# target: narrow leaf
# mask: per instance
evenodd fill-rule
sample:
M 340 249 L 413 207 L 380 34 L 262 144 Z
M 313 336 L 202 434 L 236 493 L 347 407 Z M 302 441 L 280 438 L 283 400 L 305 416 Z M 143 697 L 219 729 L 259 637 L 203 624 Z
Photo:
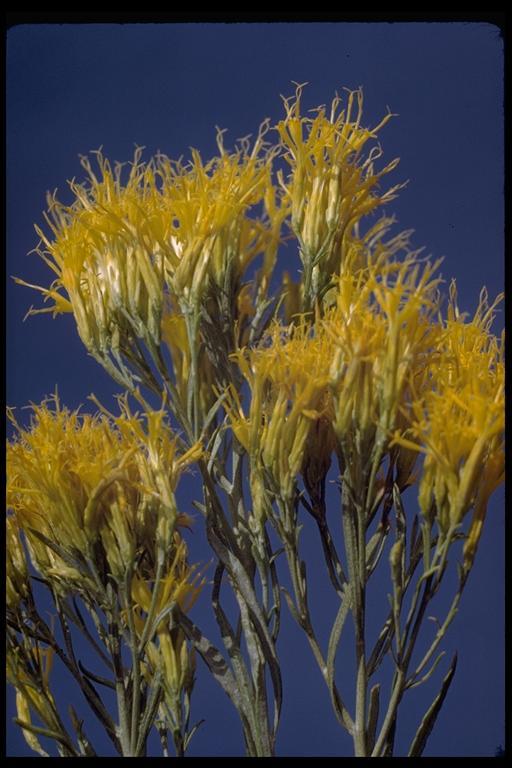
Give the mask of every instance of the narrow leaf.
M 202 719 L 201 720 L 194 724 L 194 725 L 191 729 L 187 734 L 185 738 L 184 745 L 184 750 L 185 752 L 189 745 L 191 740 L 199 728 L 205 721 L 206 720 Z
M 456 670 L 457 662 L 457 652 L 455 654 L 447 674 L 442 683 L 440 691 L 425 715 L 415 735 L 407 757 L 413 757 L 422 756 L 425 747 L 428 739 L 432 731 L 447 694 Z
M 74 569 L 78 569 L 84 574 L 84 568 L 83 564 L 79 562 L 79 560 L 71 556 L 59 545 L 35 529 L 29 527 L 28 531 L 37 538 L 54 552 L 68 565 Z
M 380 684 L 376 683 L 371 689 L 370 694 L 367 731 L 368 745 L 368 753 L 371 754 L 375 745 L 376 731 L 378 722 L 380 703 Z
M 351 605 L 350 591 L 347 586 L 344 591 L 344 598 L 341 602 L 329 639 L 327 658 L 327 682 L 333 706 L 341 723 L 351 734 L 353 729 L 353 722 L 348 712 L 342 702 L 337 691 L 335 680 L 335 661 L 343 627 Z
M 238 711 L 242 711 L 242 703 L 237 683 L 232 673 L 229 669 L 224 659 L 216 647 L 212 644 L 195 624 L 177 607 L 176 612 L 177 619 L 185 634 L 189 640 L 194 646 L 215 679 L 221 686 L 231 700 Z
M 282 699 L 282 685 L 280 669 L 273 642 L 264 619 L 250 580 L 244 567 L 240 561 L 232 551 L 226 547 L 216 533 L 210 520 L 208 519 L 207 530 L 208 539 L 219 559 L 225 566 L 231 578 L 233 584 L 237 586 L 251 614 L 252 620 L 260 641 L 261 649 L 269 666 L 273 686 L 277 703 L 276 716 L 279 717 Z

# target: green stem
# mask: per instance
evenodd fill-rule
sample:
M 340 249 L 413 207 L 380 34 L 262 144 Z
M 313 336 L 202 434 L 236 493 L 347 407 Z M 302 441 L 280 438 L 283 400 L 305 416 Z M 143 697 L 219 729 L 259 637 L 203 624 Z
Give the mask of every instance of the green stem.
M 187 414 L 189 423 L 191 423 L 193 436 L 196 441 L 199 436 L 199 381 L 198 376 L 199 372 L 198 365 L 199 360 L 198 337 L 198 310 L 187 308 L 185 315 L 186 326 L 191 357 L 191 363 L 189 387 L 188 391 Z
M 146 619 L 141 637 L 138 646 L 138 657 L 141 658 L 147 643 L 150 639 L 152 627 L 156 615 L 156 611 L 158 603 L 160 583 L 163 571 L 165 554 L 160 549 L 157 554 L 157 565 L 150 606 Z
M 345 544 L 352 598 L 352 609 L 355 631 L 357 675 L 354 732 L 353 736 L 356 756 L 367 756 L 366 724 L 367 675 L 365 645 L 365 595 L 366 573 L 366 527 L 364 513 L 364 509 L 357 509 L 355 504 L 351 502 L 345 478 L 343 481 L 342 516 Z
M 132 755 L 137 757 L 136 750 L 139 739 L 140 701 L 140 688 L 141 684 L 140 665 L 140 660 L 138 650 L 138 643 L 133 616 L 133 605 L 131 599 L 131 579 L 132 575 L 131 568 L 127 570 L 125 581 L 123 588 L 125 608 L 128 618 L 129 634 L 129 638 L 132 661 L 132 690 L 131 713 L 130 738 L 130 750 Z
M 383 750 L 386 746 L 388 738 L 395 721 L 398 708 L 405 689 L 407 673 L 411 658 L 418 636 L 420 627 L 427 607 L 432 595 L 431 589 L 432 575 L 423 582 L 424 586 L 421 600 L 408 643 L 404 635 L 403 645 L 405 651 L 399 665 L 396 669 L 393 682 L 391 699 L 388 708 L 377 742 L 371 756 L 381 756 Z M 415 592 L 416 599 L 419 592 Z
M 341 724 L 352 735 L 354 724 L 350 715 L 339 694 L 334 682 L 329 676 L 329 665 L 322 652 L 314 631 L 307 600 L 307 595 L 303 588 L 303 579 L 296 541 L 292 540 L 296 533 L 286 531 L 276 525 L 285 546 L 285 551 L 295 597 L 296 611 L 296 619 L 306 635 L 314 657 L 319 667 L 323 678 L 327 685 L 335 708 L 336 714 Z M 294 514 L 294 510 L 284 511 L 284 505 L 279 505 L 283 507 L 284 516 L 291 519 Z M 296 502 L 292 501 L 288 505 L 292 505 Z M 292 529 L 296 532 L 296 526 Z
M 115 685 L 119 724 L 119 738 L 123 757 L 132 756 L 131 751 L 131 743 L 129 729 L 126 693 L 124 679 L 124 673 L 121 656 L 120 640 L 117 626 L 113 619 L 110 627 L 111 649 L 111 653 L 115 674 Z
M 400 669 L 395 672 L 391 697 L 387 712 L 381 728 L 380 733 L 374 748 L 371 754 L 372 758 L 381 756 L 382 752 L 386 745 L 387 740 L 395 720 L 396 714 L 403 692 L 405 681 L 405 672 Z
M 461 598 L 464 585 L 461 585 L 461 587 L 455 596 L 443 624 L 439 629 L 433 642 L 417 667 L 411 679 L 416 679 L 421 673 L 432 657 L 444 636 L 450 624 L 457 612 L 459 603 Z

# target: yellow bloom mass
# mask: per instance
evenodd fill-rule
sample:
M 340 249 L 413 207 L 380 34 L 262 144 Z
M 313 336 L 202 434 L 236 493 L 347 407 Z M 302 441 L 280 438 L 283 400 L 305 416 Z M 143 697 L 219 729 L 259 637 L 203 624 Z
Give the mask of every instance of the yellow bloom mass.
M 272 181 L 272 157 L 275 151 L 267 148 L 263 138 L 267 129 L 265 122 L 252 147 L 245 140 L 231 153 L 224 148 L 222 132 L 218 132 L 219 155 L 204 164 L 198 151 L 193 150 L 191 163 L 174 162 L 162 156 L 157 159 L 157 169 L 162 181 L 162 196 L 168 208 L 172 231 L 167 243 L 165 265 L 167 283 L 183 309 L 196 306 L 212 285 L 215 289 L 229 292 L 238 286 L 247 267 L 259 253 L 264 253 L 264 264 L 259 278 L 266 282 L 273 266 L 279 240 L 280 226 L 287 209 L 279 205 Z M 264 215 L 248 215 L 261 203 Z
M 465 551 L 467 559 L 473 558 L 489 497 L 504 478 L 504 381 L 503 342 L 490 331 L 494 310 L 500 297 L 490 307 L 484 290 L 474 317 L 470 320 L 461 315 L 457 307 L 455 286 L 452 282 L 450 307 L 437 346 L 436 352 L 422 388 L 418 390 L 410 408 L 408 437 L 396 437 L 396 442 L 423 452 L 425 457 L 419 487 L 419 501 L 423 514 L 430 519 L 435 515 L 442 532 L 460 524 L 472 506 L 475 510 Z
M 387 445 L 412 382 L 429 360 L 436 331 L 431 319 L 435 308 L 434 293 L 439 280 L 432 276 L 437 265 L 420 264 L 411 256 L 402 261 L 379 260 L 354 273 L 344 273 L 337 281 L 336 305 L 326 312 L 321 331 L 333 340 L 333 353 L 330 366 L 330 384 L 334 407 L 334 428 L 348 467 L 353 466 L 357 455 L 363 465 L 368 465 L 371 451 L 376 440 L 383 450 Z
M 38 252 L 57 277 L 50 288 L 39 288 L 45 297 L 55 302 L 47 309 L 34 311 L 73 312 L 81 339 L 89 351 L 96 356 L 103 357 L 113 347 L 116 351 L 132 336 L 143 338 L 147 336 L 157 345 L 160 340 L 160 318 L 163 299 L 163 248 L 170 235 L 171 223 L 157 186 L 153 165 L 141 163 L 141 150 L 137 150 L 127 175 L 119 163 L 113 170 L 107 159 L 97 152 L 97 169 L 93 168 L 88 158 L 81 158 L 88 179 L 82 183 L 72 181 L 69 185 L 75 200 L 71 205 L 62 204 L 54 194 L 48 199 L 48 212 L 45 216 L 51 235 L 35 227 L 42 241 Z
M 367 153 L 367 145 L 392 116 L 389 112 L 373 130 L 361 126 L 363 99 L 362 90 L 349 93 L 345 109 L 341 109 L 342 100 L 338 96 L 332 101 L 330 114 L 322 107 L 317 109 L 315 118 L 301 116 L 302 86 L 298 86 L 295 97 L 285 100 L 286 118 L 278 123 L 277 128 L 290 170 L 288 178 L 279 177 L 291 208 L 291 227 L 299 242 L 305 277 L 304 290 L 307 310 L 313 306 L 311 299 L 321 296 L 332 275 L 339 273 L 351 240 L 356 236 L 355 226 L 365 216 L 392 199 L 401 185 L 395 186 L 385 192 L 378 192 L 379 180 L 397 166 L 398 160 L 394 160 L 379 171 L 375 170 L 374 163 L 383 153 L 377 144 Z
M 190 163 L 173 162 L 161 154 L 147 163 L 141 161 L 142 150 L 138 148 L 128 170 L 123 164 L 112 165 L 99 151 L 95 167 L 87 157 L 81 158 L 87 180 L 68 183 L 74 198 L 70 205 L 62 204 L 55 194 L 49 196 L 45 219 L 49 232 L 36 227 L 40 242 L 37 252 L 57 277 L 49 287 L 40 287 L 15 277 L 17 282 L 40 291 L 51 306 L 43 309 L 31 309 L 28 314 L 73 312 L 80 337 L 87 349 L 123 387 L 133 387 L 134 377 L 144 376 L 148 367 L 139 342 L 143 343 L 154 361 L 158 359 L 165 310 L 171 302 L 184 314 L 197 316 L 201 302 L 221 296 L 227 326 L 246 324 L 248 286 L 242 282 L 248 266 L 261 254 L 262 263 L 253 280 L 252 300 L 265 298 L 279 243 L 281 226 L 289 210 L 272 180 L 272 160 L 276 150 L 268 147 L 264 137 L 269 125 L 264 122 L 253 145 L 242 139 L 232 153 L 223 148 L 222 132 L 218 132 L 219 155 L 205 164 L 195 149 Z
M 247 416 L 243 411 L 238 395 L 233 388 L 226 406 L 233 430 L 237 438 L 249 454 L 251 462 L 251 484 L 255 517 L 260 523 L 264 516 L 262 474 L 264 470 L 270 474 L 282 498 L 291 499 L 296 478 L 304 462 L 307 442 L 314 422 L 321 419 L 326 409 L 330 339 L 312 337 L 310 325 L 304 324 L 287 329 L 275 325 L 265 342 L 256 348 L 240 351 L 236 356 L 240 369 L 250 388 L 251 399 Z
M 79 583 L 82 577 L 81 564 L 98 556 L 97 544 L 101 541 L 111 572 L 120 579 L 141 547 L 150 559 L 156 557 L 155 547 L 169 547 L 176 526 L 189 520 L 178 513 L 174 495 L 180 474 L 201 455 L 200 445 L 195 445 L 181 456 L 177 449 L 177 439 L 165 422 L 163 411 L 148 412 L 145 427 L 139 417 L 130 413 L 124 400 L 120 417 L 110 417 L 105 413 L 93 416 L 63 409 L 55 396 L 53 409 L 47 402 L 33 408 L 33 419 L 29 429 L 21 428 L 10 411 L 10 417 L 17 431 L 15 438 L 7 443 L 7 506 L 12 512 L 17 525 L 24 532 L 34 565 L 46 576 L 55 578 L 64 586 L 71 581 Z
M 366 465 L 375 440 L 386 450 L 413 382 L 429 362 L 437 329 L 431 321 L 436 307 L 435 292 L 439 279 L 432 276 L 438 265 L 422 265 L 412 256 L 403 261 L 378 261 L 356 272 L 345 272 L 335 283 L 330 300 L 336 302 L 312 325 L 304 320 L 286 328 L 276 325 L 259 347 L 240 351 L 235 357 L 250 390 L 250 403 L 246 413 L 233 387 L 226 407 L 234 433 L 251 457 L 253 500 L 258 516 L 263 515 L 262 496 L 263 470 L 269 473 L 283 497 L 290 498 L 299 472 L 304 472 L 308 484 L 318 481 L 328 468 L 332 451 L 338 445 L 346 463 L 353 468 L 357 454 Z

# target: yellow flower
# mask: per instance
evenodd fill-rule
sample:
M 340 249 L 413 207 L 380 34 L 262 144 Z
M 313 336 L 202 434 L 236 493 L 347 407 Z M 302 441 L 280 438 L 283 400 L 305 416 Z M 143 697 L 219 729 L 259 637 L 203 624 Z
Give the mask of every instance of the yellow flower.
M 189 566 L 187 560 L 187 550 L 185 542 L 176 533 L 173 544 L 174 554 L 164 576 L 156 586 L 148 580 L 136 576 L 132 581 L 132 598 L 136 606 L 135 619 L 137 629 L 140 635 L 144 631 L 145 619 L 143 615 L 149 612 L 153 597 L 153 590 L 158 589 L 155 615 L 157 616 L 167 607 L 175 602 L 184 613 L 190 610 L 199 596 L 205 582 L 196 566 Z M 148 642 L 147 655 L 151 669 L 145 670 L 149 676 L 158 668 L 162 669 L 165 690 L 170 692 L 171 697 L 178 695 L 182 688 L 186 686 L 193 671 L 193 653 L 189 651 L 183 632 L 177 627 L 171 627 L 168 614 L 156 627 L 156 637 Z
M 260 525 L 265 516 L 265 500 L 263 472 L 268 472 L 283 500 L 292 498 L 297 476 L 303 465 L 308 440 L 314 423 L 323 416 L 325 409 L 325 397 L 328 380 L 329 340 L 312 337 L 310 327 L 304 323 L 288 331 L 275 324 L 266 340 L 256 348 L 241 351 L 234 356 L 238 362 L 242 374 L 249 384 L 251 395 L 248 416 L 244 414 L 237 392 L 232 387 L 226 407 L 235 436 L 249 453 L 251 465 L 251 487 L 254 507 L 253 512 L 256 523 Z
M 187 559 L 187 547 L 185 541 L 175 532 L 171 547 L 169 564 L 165 575 L 161 579 L 157 586 L 158 594 L 156 605 L 156 616 L 171 603 L 176 603 L 183 612 L 188 612 L 193 606 L 199 595 L 204 584 L 201 574 L 197 572 L 197 566 L 189 566 Z M 148 614 L 152 599 L 152 588 L 149 581 L 135 576 L 132 582 L 132 596 L 136 604 Z M 167 621 L 163 620 L 159 626 L 164 627 Z
M 167 244 L 165 266 L 167 284 L 185 312 L 197 306 L 212 286 L 214 291 L 224 291 L 229 296 L 237 287 L 247 267 L 260 252 L 265 254 L 260 279 L 267 283 L 274 262 L 279 239 L 280 224 L 286 213 L 276 202 L 276 195 L 272 182 L 272 151 L 265 148 L 264 135 L 269 126 L 264 122 L 251 150 L 249 141 L 242 141 L 233 153 L 229 153 L 224 147 L 221 130 L 217 138 L 219 156 L 204 164 L 198 150 L 192 150 L 192 161 L 186 165 L 162 157 L 158 157 L 158 173 L 162 180 L 162 194 L 167 204 L 172 225 L 172 232 Z M 251 218 L 247 213 L 261 204 L 266 212 L 264 216 Z
M 121 164 L 112 169 L 109 162 L 98 151 L 97 156 L 98 170 L 93 169 L 87 157 L 81 159 L 87 174 L 87 181 L 79 184 L 72 180 L 69 185 L 74 197 L 72 205 L 62 204 L 54 195 L 49 197 L 46 221 L 51 231 L 51 237 L 36 226 L 42 245 L 37 251 L 57 277 L 49 288 L 33 286 L 54 302 L 49 308 L 30 312 L 73 312 L 80 337 L 88 350 L 105 365 L 109 365 L 109 351 L 117 359 L 119 352 L 132 347 L 131 339 L 135 336 L 157 346 L 160 341 L 160 322 L 163 298 L 163 248 L 170 236 L 171 225 L 164 202 L 158 190 L 152 163 L 145 165 L 140 162 L 141 152 L 138 148 L 125 181 Z M 137 356 L 137 351 L 134 347 L 131 354 Z
M 330 114 L 322 107 L 317 109 L 315 118 L 301 116 L 302 86 L 298 86 L 294 98 L 284 99 L 286 118 L 278 123 L 277 128 L 291 171 L 286 181 L 281 175 L 281 183 L 291 207 L 291 227 L 299 241 L 301 258 L 304 265 L 305 299 L 309 304 L 308 309 L 314 305 L 311 299 L 319 297 L 334 273 L 339 273 L 349 242 L 355 235 L 355 227 L 362 217 L 394 198 L 400 184 L 383 193 L 378 193 L 378 185 L 383 176 L 393 170 L 398 164 L 397 158 L 377 172 L 373 163 L 383 154 L 378 145 L 366 152 L 368 142 L 375 139 L 379 131 L 392 116 L 389 112 L 375 128 L 368 129 L 361 126 L 363 98 L 361 90 L 349 93 L 346 108 L 341 110 L 341 99 L 337 95 L 332 102 Z
M 321 331 L 332 339 L 334 350 L 330 367 L 330 383 L 334 405 L 334 428 L 347 462 L 351 456 L 360 455 L 365 464 L 376 440 L 384 447 L 396 425 L 400 408 L 403 404 L 412 381 L 428 362 L 436 329 L 432 323 L 432 315 L 435 309 L 434 292 L 439 280 L 432 277 L 437 265 L 425 264 L 422 272 L 413 255 L 402 261 L 389 261 L 378 258 L 376 262 L 354 273 L 344 272 L 337 281 L 336 305 L 325 313 Z
M 249 454 L 251 465 L 251 486 L 255 518 L 261 523 L 265 516 L 264 472 L 269 473 L 282 498 L 291 499 L 298 473 L 302 473 L 307 487 L 312 490 L 321 483 L 328 469 L 332 451 L 338 444 L 348 465 L 354 472 L 358 455 L 360 465 L 369 467 L 372 450 L 377 440 L 382 455 L 386 450 L 412 382 L 429 361 L 435 332 L 431 319 L 435 308 L 434 294 L 438 281 L 432 275 L 437 265 L 419 265 L 413 255 L 401 262 L 385 260 L 383 253 L 372 264 L 355 272 L 346 271 L 337 280 L 329 301 L 336 303 L 312 326 L 299 317 L 288 329 L 275 325 L 265 341 L 257 347 L 239 352 L 236 356 L 242 374 L 249 385 L 251 397 L 248 413 L 244 412 L 238 395 L 232 387 L 226 407 L 235 436 Z
M 36 286 L 15 277 L 16 282 L 40 291 L 51 306 L 30 312 L 73 313 L 82 342 L 113 378 L 125 388 L 132 388 L 136 379 L 147 375 L 147 364 L 138 340 L 143 341 L 153 361 L 159 357 L 164 307 L 171 300 L 184 314 L 198 316 L 199 304 L 208 297 L 216 303 L 221 296 L 222 316 L 229 329 L 245 321 L 244 312 L 237 312 L 245 271 L 258 255 L 263 261 L 252 281 L 257 305 L 265 299 L 280 240 L 280 227 L 288 211 L 272 181 L 272 157 L 275 152 L 263 140 L 269 125 L 264 122 L 253 146 L 243 139 L 234 152 L 225 151 L 220 130 L 218 134 L 219 156 L 204 164 L 196 149 L 189 164 L 176 163 L 161 155 L 145 165 L 139 148 L 127 174 L 120 163 L 113 167 L 98 151 L 96 170 L 85 156 L 81 162 L 87 174 L 86 182 L 69 184 L 74 199 L 71 205 L 62 204 L 55 195 L 50 196 L 45 217 L 50 233 L 35 227 L 41 242 L 36 250 L 57 277 L 49 287 Z M 217 318 L 220 307 L 214 306 L 212 317 Z
M 102 541 L 111 572 L 120 578 L 132 562 L 139 547 L 145 547 L 152 557 L 156 546 L 165 548 L 171 540 L 176 525 L 188 522 L 177 510 L 174 493 L 180 474 L 201 455 L 201 448 L 197 443 L 183 455 L 178 454 L 177 439 L 165 422 L 163 410 L 147 413 L 145 429 L 139 417 L 130 413 L 126 401 L 121 399 L 122 414 L 116 418 L 106 412 L 92 416 L 63 409 L 55 395 L 53 409 L 45 402 L 33 408 L 34 416 L 29 429 L 22 428 L 9 413 L 17 431 L 17 438 L 7 443 L 7 505 L 13 512 L 17 524 L 24 532 L 34 565 L 47 576 L 58 579 L 64 588 L 70 580 L 78 584 L 83 577 L 79 564 L 97 555 L 97 544 Z M 37 534 L 47 538 L 54 546 L 47 545 Z M 98 567 L 103 568 L 100 557 Z
M 477 544 L 489 497 L 502 481 L 504 470 L 504 381 L 503 344 L 490 331 L 494 309 L 500 297 L 489 307 L 486 293 L 482 292 L 479 305 L 473 319 L 468 322 L 459 312 L 456 302 L 455 284 L 452 283 L 448 317 L 437 345 L 437 357 L 428 371 L 426 380 L 411 406 L 408 437 L 396 436 L 397 443 L 425 454 L 419 489 L 419 500 L 423 514 L 430 519 L 434 511 L 442 533 L 460 524 L 471 507 L 475 510 L 465 551 L 467 561 L 471 560 Z
M 8 414 L 17 431 L 15 439 L 7 443 L 7 505 L 13 512 L 18 525 L 25 531 L 29 548 L 35 565 L 45 570 L 53 566 L 57 555 L 31 533 L 31 529 L 36 530 L 59 544 L 86 553 L 88 547 L 83 515 L 89 496 L 110 468 L 109 463 L 116 453 L 111 435 L 105 433 L 100 424 L 86 416 L 80 421 L 77 412 L 71 413 L 60 407 L 59 399 L 54 397 L 54 409 L 49 408 L 46 401 L 40 406 L 34 406 L 32 423 L 29 429 L 22 428 L 16 421 L 12 412 Z

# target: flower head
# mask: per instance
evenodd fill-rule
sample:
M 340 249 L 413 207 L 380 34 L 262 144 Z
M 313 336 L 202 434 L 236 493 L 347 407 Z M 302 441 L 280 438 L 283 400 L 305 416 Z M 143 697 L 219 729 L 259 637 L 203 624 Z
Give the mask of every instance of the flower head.
M 183 310 L 197 306 L 210 289 L 227 292 L 230 303 L 235 301 L 240 281 L 248 266 L 260 252 L 265 254 L 263 270 L 259 278 L 266 283 L 273 265 L 279 240 L 280 224 L 285 214 L 278 205 L 272 181 L 272 151 L 267 149 L 263 138 L 268 127 L 264 122 L 252 149 L 247 139 L 241 142 L 234 152 L 225 150 L 221 131 L 218 132 L 219 155 L 205 164 L 197 150 L 193 150 L 191 163 L 174 162 L 162 156 L 157 161 L 158 173 L 162 180 L 162 195 L 168 207 L 172 230 L 167 244 L 165 266 L 167 284 Z M 263 217 L 249 214 L 260 205 L 266 213 Z
M 100 573 L 104 567 L 104 557 L 112 574 L 120 579 L 141 549 L 151 561 L 156 556 L 156 548 L 167 550 L 176 526 L 188 520 L 178 514 L 174 493 L 181 473 L 201 454 L 198 444 L 182 455 L 178 453 L 177 438 L 165 423 L 163 411 L 147 412 L 145 428 L 138 416 L 131 414 L 124 401 L 120 417 L 110 417 L 106 412 L 92 416 L 62 409 L 56 396 L 53 409 L 45 402 L 33 408 L 34 416 L 29 429 L 22 428 L 9 414 L 18 433 L 7 445 L 7 506 L 12 510 L 17 526 L 24 531 L 34 566 L 47 577 L 55 579 L 63 588 L 72 581 L 79 584 L 88 570 L 83 568 L 88 558 L 95 561 Z
M 145 379 L 150 375 L 140 342 L 145 345 L 153 360 L 158 360 L 164 312 L 170 301 L 183 313 L 198 316 L 200 304 L 209 300 L 212 317 L 221 315 L 227 327 L 248 326 L 247 312 L 240 308 L 247 303 L 247 284 L 242 283 L 246 270 L 257 256 L 262 256 L 262 264 L 252 282 L 252 298 L 256 304 L 265 300 L 280 238 L 281 225 L 288 211 L 272 181 L 272 157 L 276 150 L 269 149 L 263 138 L 268 127 L 264 122 L 253 146 L 245 139 L 230 153 L 223 146 L 222 132 L 218 132 L 219 155 L 205 164 L 195 149 L 190 163 L 173 162 L 162 155 L 143 164 L 139 148 L 127 173 L 121 163 L 112 168 L 108 160 L 97 151 L 97 169 L 86 156 L 81 161 L 88 177 L 83 183 L 68 183 L 74 198 L 70 206 L 60 202 L 56 194 L 49 196 L 45 217 L 50 233 L 35 227 L 41 239 L 37 252 L 57 277 L 49 287 L 35 286 L 15 277 L 17 282 L 40 291 L 52 306 L 28 312 L 73 313 L 80 337 L 88 350 L 123 387 L 131 389 L 137 377 Z
M 436 331 L 431 319 L 436 308 L 435 291 L 439 279 L 432 276 L 438 264 L 422 266 L 411 256 L 402 261 L 379 260 L 354 273 L 346 272 L 337 280 L 336 305 L 325 313 L 321 332 L 332 338 L 334 349 L 330 369 L 330 383 L 334 406 L 334 428 L 347 462 L 351 463 L 356 455 L 362 456 L 363 463 L 368 463 L 369 453 L 376 440 L 383 448 L 389 441 L 391 431 L 395 429 L 401 408 L 406 400 L 412 380 L 422 371 L 429 360 Z
M 96 170 L 86 156 L 81 159 L 88 179 L 81 183 L 73 181 L 68 184 L 75 200 L 69 205 L 60 202 L 55 195 L 50 196 L 46 219 L 51 235 L 35 227 L 42 241 L 38 252 L 55 274 L 57 278 L 49 288 L 34 286 L 55 303 L 49 308 L 30 312 L 73 312 L 80 337 L 90 353 L 107 365 L 110 351 L 117 358 L 120 352 L 132 347 L 132 338 L 137 337 L 155 345 L 160 343 L 160 322 L 163 299 L 163 247 L 170 236 L 171 225 L 162 196 L 158 190 L 153 165 L 141 163 L 141 150 L 137 149 L 126 179 L 122 164 L 114 167 L 98 152 Z
M 339 273 L 349 242 L 356 235 L 355 227 L 362 218 L 394 197 L 399 185 L 383 193 L 378 193 L 378 185 L 383 176 L 395 168 L 399 160 L 394 160 L 377 173 L 373 163 L 383 154 L 378 144 L 365 154 L 367 145 L 392 116 L 389 112 L 373 130 L 361 126 L 363 98 L 361 90 L 349 93 L 346 108 L 341 110 L 341 99 L 336 95 L 328 114 L 323 106 L 317 109 L 315 118 L 301 116 L 302 86 L 298 86 L 295 97 L 285 101 L 286 118 L 278 123 L 277 128 L 290 170 L 289 178 L 280 180 L 291 207 L 291 227 L 298 239 L 307 282 L 305 292 L 316 298 L 322 293 L 333 274 Z
M 309 437 L 314 425 L 325 413 L 330 340 L 313 337 L 307 323 L 286 330 L 275 324 L 264 342 L 254 349 L 240 351 L 236 356 L 240 369 L 250 388 L 251 399 L 247 416 L 243 412 L 237 393 L 233 390 L 227 408 L 234 434 L 249 454 L 251 462 L 251 484 L 256 518 L 261 521 L 264 516 L 263 474 L 268 473 L 282 498 L 290 499 L 293 493 L 297 477 L 303 465 Z
M 499 297 L 490 307 L 484 290 L 474 317 L 469 321 L 458 311 L 455 286 L 452 282 L 450 307 L 437 346 L 437 357 L 428 370 L 423 386 L 417 393 L 411 407 L 407 437 L 396 436 L 397 443 L 422 452 L 425 456 L 419 486 L 419 503 L 425 518 L 432 520 L 434 515 L 443 533 L 461 523 L 470 508 L 474 507 L 474 515 L 465 549 L 466 560 L 472 561 L 490 495 L 503 480 L 504 470 L 504 380 L 503 343 L 489 331 Z

